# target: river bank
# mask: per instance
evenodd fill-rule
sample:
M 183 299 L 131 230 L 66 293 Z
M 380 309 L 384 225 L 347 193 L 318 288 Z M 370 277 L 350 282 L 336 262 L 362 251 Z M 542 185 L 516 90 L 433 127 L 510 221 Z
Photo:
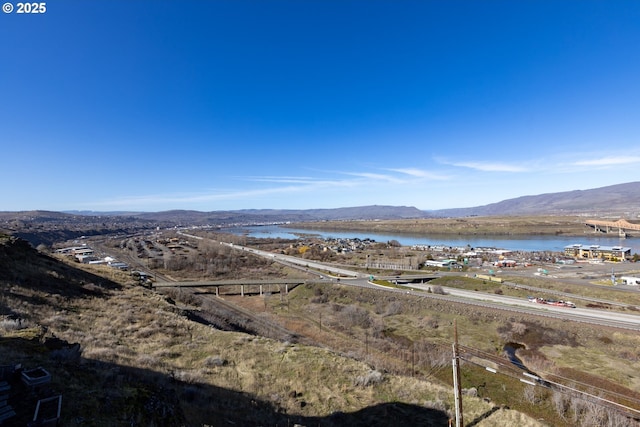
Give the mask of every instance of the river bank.
M 404 233 L 432 235 L 499 236 L 517 235 L 522 236 L 583 236 L 587 233 L 593 233 L 593 228 L 585 224 L 585 218 L 576 216 L 546 216 L 508 217 L 481 217 L 389 220 L 351 221 L 330 221 L 295 223 L 289 226 L 293 228 L 315 230 L 352 230 L 385 233 Z
M 395 241 L 404 246 L 460 247 L 481 248 L 494 248 L 515 251 L 538 252 L 542 251 L 563 252 L 565 247 L 574 244 L 630 247 L 632 254 L 640 252 L 640 238 L 621 238 L 615 234 L 595 233 L 591 230 L 579 235 L 565 234 L 554 235 L 530 234 L 526 235 L 504 234 L 495 235 L 485 234 L 472 234 L 454 233 L 450 234 L 421 232 L 384 232 L 372 229 L 363 229 L 359 230 L 322 228 L 299 228 L 292 224 L 287 226 L 275 225 L 231 228 L 224 230 L 231 233 L 255 238 L 286 239 L 294 240 L 307 238 L 336 239 L 369 239 L 379 242 Z

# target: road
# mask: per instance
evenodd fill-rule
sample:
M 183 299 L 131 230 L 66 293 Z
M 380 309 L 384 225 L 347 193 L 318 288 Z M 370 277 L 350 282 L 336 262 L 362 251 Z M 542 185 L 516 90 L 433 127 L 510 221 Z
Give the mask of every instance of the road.
M 478 301 L 486 301 L 499 304 L 521 307 L 526 307 L 528 313 L 542 312 L 547 315 L 553 313 L 562 318 L 583 321 L 594 320 L 599 319 L 601 324 L 620 327 L 627 329 L 640 330 L 640 316 L 632 314 L 585 308 L 570 308 L 534 303 L 528 301 L 523 299 L 456 289 L 452 288 L 443 288 L 450 295 Z
M 386 287 L 370 282 L 368 274 L 352 271 L 344 268 L 340 268 L 315 261 L 311 261 L 289 256 L 259 250 L 229 243 L 222 243 L 236 250 L 247 251 L 257 255 L 272 259 L 277 262 L 320 271 L 318 275 L 324 278 L 331 278 L 334 283 L 338 281 L 345 285 L 379 289 L 391 292 L 403 293 L 423 297 L 438 299 L 525 314 L 568 320 L 597 325 L 640 331 L 640 315 L 586 308 L 567 308 L 533 303 L 523 299 L 492 294 L 448 288 L 444 289 L 445 295 L 434 294 L 428 292 L 429 284 L 409 284 L 403 289 Z M 341 277 L 323 275 L 322 270 Z
M 241 246 L 234 244 L 221 242 L 221 243 L 237 250 L 245 251 L 291 266 L 302 267 L 306 269 L 311 269 L 329 272 L 340 277 L 351 278 L 364 278 L 369 277 L 367 274 L 356 272 L 346 269 L 329 265 L 322 263 L 280 254 L 276 254 L 269 252 L 247 247 Z

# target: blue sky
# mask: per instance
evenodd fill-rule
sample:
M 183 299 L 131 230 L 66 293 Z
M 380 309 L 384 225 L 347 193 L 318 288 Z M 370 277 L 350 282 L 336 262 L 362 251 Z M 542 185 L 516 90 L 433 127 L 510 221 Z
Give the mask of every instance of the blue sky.
M 0 210 L 120 210 L 153 211 L 173 209 L 218 210 L 256 208 L 329 208 L 378 204 L 412 206 L 425 210 L 476 206 L 525 195 L 591 188 L 640 180 L 640 1 L 393 1 L 159 0 L 47 1 L 45 14 L 0 14 L 0 183 Z

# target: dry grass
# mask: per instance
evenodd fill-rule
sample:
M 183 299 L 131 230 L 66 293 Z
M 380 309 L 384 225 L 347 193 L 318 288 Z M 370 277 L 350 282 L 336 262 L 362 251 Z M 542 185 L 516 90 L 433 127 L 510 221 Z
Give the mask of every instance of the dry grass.
M 640 399 L 640 378 L 638 374 L 640 370 L 640 359 L 637 350 L 640 345 L 640 339 L 637 335 L 618 332 L 614 332 L 606 335 L 590 336 L 584 346 L 578 351 L 574 348 L 562 345 L 546 346 L 539 349 L 549 360 L 554 360 L 554 365 L 559 369 L 574 369 L 579 366 L 581 370 L 606 380 L 611 381 L 629 390 L 635 391 Z
M 311 286 L 296 289 L 285 306 L 274 305 L 273 310 L 281 316 L 303 318 L 316 327 L 303 326 L 292 321 L 286 325 L 333 347 L 376 366 L 391 370 L 400 370 L 415 363 L 416 374 L 428 376 L 435 372 L 444 372 L 444 380 L 449 381 L 449 373 L 438 368 L 448 366 L 454 319 L 458 322 L 460 344 L 481 350 L 506 362 L 502 355 L 502 347 L 505 342 L 513 341 L 523 343 L 527 348 L 521 355 L 526 364 L 542 374 L 562 372 L 574 381 L 585 380 L 587 384 L 600 385 L 611 392 L 631 396 L 637 391 L 637 339 L 634 333 L 618 332 L 613 334 L 605 328 L 585 328 L 577 324 L 551 320 L 540 320 L 533 317 L 517 318 L 506 316 L 498 311 L 471 309 L 451 303 L 443 303 L 375 292 L 367 297 L 367 291 L 333 287 L 319 290 Z M 559 416 L 548 395 L 543 396 L 545 404 L 541 406 L 537 400 L 529 405 L 520 406 L 512 401 L 517 393 L 500 391 L 497 385 L 489 386 L 486 372 L 482 370 L 463 379 L 463 386 L 478 386 L 485 383 L 487 396 L 523 411 L 540 414 L 547 410 L 545 417 L 555 425 L 573 425 Z M 371 309 L 368 328 L 342 315 L 349 303 Z M 585 360 L 570 357 L 579 352 Z M 600 393 L 596 389 L 585 387 L 589 392 Z M 571 366 L 578 367 L 572 372 L 566 370 Z M 579 417 L 586 421 L 587 412 Z M 362 344 L 368 341 L 368 350 Z M 611 379 L 620 379 L 614 383 Z
M 146 289 L 127 284 L 128 278 L 108 272 L 114 280 L 122 279 L 123 287 L 80 298 L 56 298 L 34 289 L 13 287 L 13 292 L 3 294 L 5 305 L 22 307 L 30 313 L 29 328 L 16 328 L 14 322 L 7 322 L 0 335 L 0 346 L 4 355 L 13 362 L 47 367 L 53 375 L 52 386 L 64 392 L 63 424 L 72 423 L 79 419 L 97 426 L 117 425 L 127 419 L 134 419 L 138 425 L 151 425 L 157 411 L 172 413 L 165 421 L 169 425 L 218 425 L 231 420 L 242 425 L 275 424 L 288 420 L 305 424 L 354 425 L 352 414 L 370 425 L 380 425 L 380 411 L 390 411 L 384 405 L 404 405 L 399 416 L 411 415 L 425 425 L 434 417 L 446 417 L 453 401 L 449 388 L 438 384 L 386 373 L 366 386 L 360 380 L 371 375 L 371 368 L 366 364 L 330 350 L 281 342 L 239 333 L 217 331 L 186 319 L 180 309 L 163 297 Z M 56 364 L 41 343 L 54 337 L 58 340 L 80 344 L 81 356 L 77 361 L 59 351 Z M 492 405 L 473 398 L 465 398 L 470 418 L 491 411 Z M 21 301 L 28 297 L 30 301 L 42 300 L 43 304 L 27 306 Z M 347 310 L 347 318 L 362 316 L 362 312 Z M 110 412 L 96 411 L 109 401 Z M 45 303 L 56 300 L 55 306 Z
M 542 216 L 520 217 L 492 217 L 429 219 L 358 221 L 342 221 L 311 223 L 296 223 L 291 227 L 310 229 L 337 230 L 361 230 L 373 232 L 396 233 L 419 233 L 432 235 L 436 234 L 493 235 L 583 235 L 585 231 L 591 229 L 585 226 L 583 218 L 570 216 Z
M 89 286 L 79 280 L 75 292 L 64 294 L 11 283 L 3 288 L 2 305 L 29 315 L 29 328 L 1 330 L 0 347 L 6 356 L 27 366 L 40 365 L 50 367 L 54 380 L 53 386 L 64 391 L 64 423 L 71 423 L 80 418 L 90 425 L 117 425 L 134 420 L 137 425 L 158 425 L 158 413 L 168 414 L 163 425 L 226 425 L 230 421 L 240 425 L 282 425 L 297 422 L 304 425 L 385 425 L 385 417 L 400 417 L 406 424 L 441 425 L 450 414 L 453 402 L 448 363 L 454 318 L 458 321 L 461 343 L 499 356 L 503 343 L 497 330 L 507 321 L 497 313 L 470 309 L 460 305 L 350 289 L 339 286 L 319 289 L 312 286 L 300 286 L 284 301 L 256 297 L 236 299 L 268 319 L 273 316 L 287 327 L 324 346 L 320 348 L 282 342 L 240 333 L 219 331 L 188 320 L 183 310 L 165 297 L 144 288 L 133 286 L 128 277 L 109 270 L 91 270 L 91 275 L 105 274 L 115 286 Z M 465 419 L 480 426 L 493 425 L 544 425 L 527 416 L 499 408 L 476 397 L 464 396 Z M 55 338 L 80 345 L 81 358 L 75 360 L 72 353 L 57 353 L 55 364 L 43 342 Z M 463 387 L 479 387 L 486 378 L 486 371 L 465 365 Z M 509 330 L 524 341 L 542 339 L 512 325 Z M 617 337 L 615 351 L 629 352 L 633 342 Z M 522 391 L 520 384 L 513 384 L 514 389 L 503 390 L 497 402 Z M 487 384 L 487 394 L 499 396 L 498 384 Z M 95 411 L 107 402 L 111 409 L 98 418 Z M 578 345 L 588 345 L 593 337 L 579 335 Z M 55 281 L 65 281 L 65 271 L 57 269 Z M 556 324 L 539 324 L 543 331 L 561 327 Z M 523 405 L 521 409 L 534 413 L 535 407 Z M 411 372 L 413 346 L 415 371 Z

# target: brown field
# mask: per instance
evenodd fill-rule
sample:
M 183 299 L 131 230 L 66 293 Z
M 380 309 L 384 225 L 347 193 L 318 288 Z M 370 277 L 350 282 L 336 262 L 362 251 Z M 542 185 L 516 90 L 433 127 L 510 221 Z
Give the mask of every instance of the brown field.
M 308 222 L 292 224 L 291 227 L 309 229 L 338 230 L 359 230 L 375 232 L 456 235 L 582 235 L 586 232 L 594 231 L 591 227 L 585 225 L 583 217 L 569 216 L 493 217 L 486 217 L 396 220 L 351 221 Z

